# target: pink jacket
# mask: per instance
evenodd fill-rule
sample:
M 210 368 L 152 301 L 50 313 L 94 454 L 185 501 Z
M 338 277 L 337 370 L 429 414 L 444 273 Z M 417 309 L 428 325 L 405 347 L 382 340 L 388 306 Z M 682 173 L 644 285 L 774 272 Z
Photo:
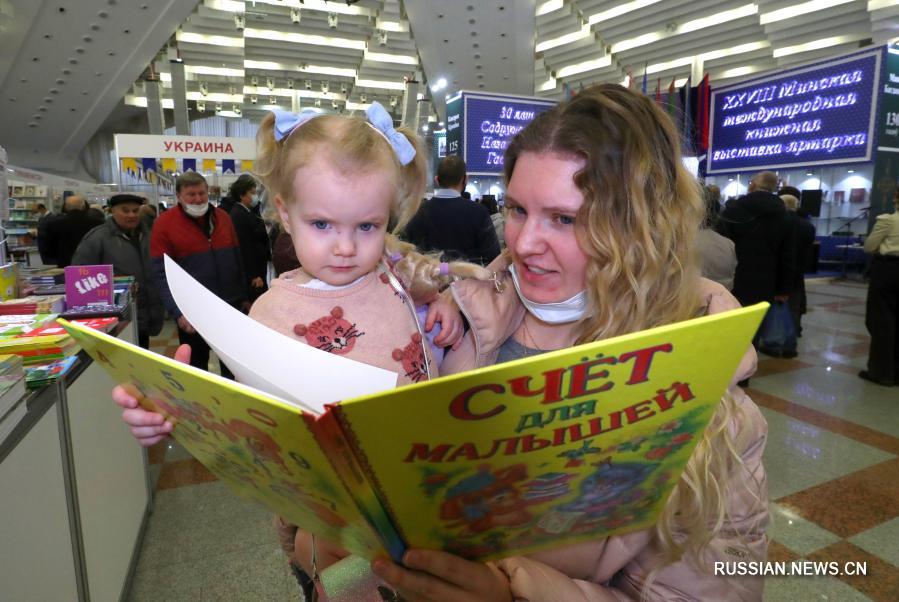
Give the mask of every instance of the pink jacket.
M 655 574 L 652 584 L 645 592 L 641 591 L 648 576 L 657 563 L 659 551 L 650 529 L 523 557 L 511 557 L 495 563 L 509 578 L 515 599 L 531 601 L 627 600 L 639 599 L 643 593 L 650 600 L 762 600 L 762 578 L 712 576 L 715 561 L 765 560 L 766 555 L 767 489 L 762 459 L 768 427 L 757 406 L 735 383 L 754 374 L 758 357 L 750 346 L 731 384 L 731 391 L 743 410 L 746 423 L 730 425 L 733 431 L 746 430 L 749 443 L 740 453 L 746 469 L 759 485 L 756 495 L 763 501 L 760 505 L 746 488 L 736 490 L 729 504 L 731 518 L 706 550 L 707 570 L 700 569 L 684 560 L 669 565 Z M 460 348 L 448 355 L 440 367 L 444 375 L 493 364 L 502 344 L 519 327 L 525 312 L 507 276 L 503 292 L 497 293 L 492 282 L 468 280 L 455 283 L 452 288 L 453 295 L 472 327 Z M 705 313 L 715 313 L 741 307 L 736 299 L 721 285 L 702 278 L 700 285 Z

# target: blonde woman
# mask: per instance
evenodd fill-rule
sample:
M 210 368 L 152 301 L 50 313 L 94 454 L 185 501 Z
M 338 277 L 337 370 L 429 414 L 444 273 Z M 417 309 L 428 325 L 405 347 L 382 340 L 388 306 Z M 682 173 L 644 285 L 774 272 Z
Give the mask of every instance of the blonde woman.
M 460 349 L 451 353 L 440 368 L 446 373 L 455 372 L 738 307 L 737 301 L 721 286 L 699 277 L 694 256 L 694 240 L 704 212 L 699 189 L 681 163 L 677 132 L 667 115 L 650 99 L 616 85 L 602 85 L 587 90 L 536 119 L 513 140 L 504 157 L 507 183 L 505 235 L 508 259 L 499 258 L 492 266 L 503 269 L 508 286 L 498 294 L 491 283 L 461 282 L 453 285 L 455 297 L 472 326 Z M 634 599 L 761 600 L 761 579 L 713 575 L 715 561 L 765 560 L 768 492 L 761 460 L 767 428 L 760 411 L 742 390 L 733 385 L 721 400 L 714 422 L 705 434 L 655 528 L 524 557 L 514 557 L 487 564 L 475 563 L 442 552 L 411 550 L 404 559 L 405 568 L 381 559 L 372 568 L 407 600 L 611 600 Z M 755 368 L 755 352 L 749 349 L 732 383 L 748 376 Z

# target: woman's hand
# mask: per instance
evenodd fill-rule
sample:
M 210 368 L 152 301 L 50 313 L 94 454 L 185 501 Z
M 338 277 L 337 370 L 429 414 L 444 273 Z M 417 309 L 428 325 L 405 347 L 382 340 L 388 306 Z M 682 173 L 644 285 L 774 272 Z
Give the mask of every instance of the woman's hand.
M 316 567 L 319 574 L 326 568 L 350 555 L 350 552 L 327 540 L 318 537 L 314 541 L 315 545 Z M 299 528 L 296 533 L 294 544 L 294 560 L 309 576 L 313 576 L 312 563 L 312 547 L 313 537 L 309 532 Z
M 127 385 L 119 385 L 112 390 L 112 398 L 115 403 L 123 408 L 122 419 L 130 428 L 132 434 L 142 446 L 147 447 L 151 446 L 166 438 L 173 429 L 174 425 L 161 414 L 148 411 L 140 407 L 138 398 L 135 393 L 129 392 Z M 174 360 L 184 363 L 189 363 L 191 351 L 190 346 L 185 344 L 180 346 L 175 352 Z
M 406 569 L 386 559 L 378 559 L 372 562 L 372 570 L 393 588 L 407 601 L 432 601 L 477 602 L 482 601 L 511 602 L 513 598 L 508 577 L 493 565 L 469 561 L 445 552 L 422 550 L 410 550 L 403 557 Z
M 460 309 L 453 299 L 447 295 L 440 295 L 428 305 L 428 311 L 425 323 L 425 331 L 430 332 L 436 323 L 440 322 L 441 330 L 433 342 L 436 346 L 441 347 L 453 346 L 454 350 L 462 339 L 464 332 L 464 327 Z

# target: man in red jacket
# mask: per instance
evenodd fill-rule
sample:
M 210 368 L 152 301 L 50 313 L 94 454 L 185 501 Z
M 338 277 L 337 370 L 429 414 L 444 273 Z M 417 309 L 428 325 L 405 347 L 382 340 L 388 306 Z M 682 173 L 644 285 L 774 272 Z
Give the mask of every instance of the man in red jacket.
M 231 220 L 226 212 L 209 204 L 207 182 L 203 176 L 194 172 L 187 172 L 176 179 L 177 206 L 161 214 L 155 222 L 151 233 L 150 250 L 152 268 L 164 305 L 177 321 L 180 343 L 191 345 L 191 365 L 206 370 L 208 365 L 210 347 L 183 315 L 172 297 L 165 275 L 163 256 L 168 255 L 205 287 L 232 306 L 245 311 L 248 304 L 248 294 L 237 237 Z M 220 361 L 221 375 L 234 378 L 229 369 Z

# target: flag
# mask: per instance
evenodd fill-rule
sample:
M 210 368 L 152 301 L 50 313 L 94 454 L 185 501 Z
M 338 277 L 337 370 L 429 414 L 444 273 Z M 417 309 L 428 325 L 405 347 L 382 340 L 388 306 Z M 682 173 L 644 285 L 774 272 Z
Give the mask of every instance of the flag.
M 668 89 L 667 106 L 667 110 L 670 116 L 674 118 L 676 98 L 675 100 L 675 80 L 673 77 Z
M 177 169 L 176 160 L 173 158 L 163 158 L 161 161 L 161 168 L 163 173 L 174 173 Z
M 570 85 L 566 82 L 562 84 L 563 100 L 567 101 L 571 99 L 573 95 Z
M 206 173 L 210 172 L 215 173 L 216 171 L 216 159 L 203 159 L 202 164 L 202 168 L 205 174 Z
M 709 146 L 710 97 L 709 75 L 705 74 L 699 87 L 697 115 L 697 128 L 699 132 L 699 148 L 700 152 L 704 152 L 708 150 Z
M 231 159 L 222 159 L 222 173 L 236 173 L 235 164 L 235 160 Z
M 682 130 L 684 145 L 684 149 L 689 156 L 695 155 L 695 138 L 693 124 L 692 108 L 693 104 L 691 97 L 693 92 L 691 82 L 691 76 L 688 76 L 683 89 L 683 95 L 684 99 L 682 105 L 683 110 L 682 121 Z
M 582 81 L 580 83 L 579 81 L 578 93 L 582 92 L 584 89 L 584 85 Z
M 196 172 L 196 159 L 183 159 L 182 164 L 182 172 L 192 171 Z
M 648 61 L 644 66 L 644 71 L 642 81 L 641 91 L 645 96 L 647 93 L 647 77 Z
M 123 172 L 130 173 L 135 176 L 137 176 L 139 172 L 137 164 L 137 160 L 133 158 L 121 158 L 121 168 Z
M 253 160 L 242 160 L 241 165 L 241 171 L 244 172 L 252 172 L 253 168 Z
M 145 180 L 152 181 L 151 177 L 155 178 L 155 175 L 158 169 L 157 162 L 155 158 L 141 158 L 141 164 L 143 173 L 143 177 Z
M 661 80 L 662 79 L 658 78 L 657 83 L 657 85 L 655 97 L 656 102 L 660 105 L 662 104 L 661 87 Z
M 632 70 L 630 65 L 628 65 L 626 69 L 627 86 L 628 90 L 633 88 L 633 81 Z

